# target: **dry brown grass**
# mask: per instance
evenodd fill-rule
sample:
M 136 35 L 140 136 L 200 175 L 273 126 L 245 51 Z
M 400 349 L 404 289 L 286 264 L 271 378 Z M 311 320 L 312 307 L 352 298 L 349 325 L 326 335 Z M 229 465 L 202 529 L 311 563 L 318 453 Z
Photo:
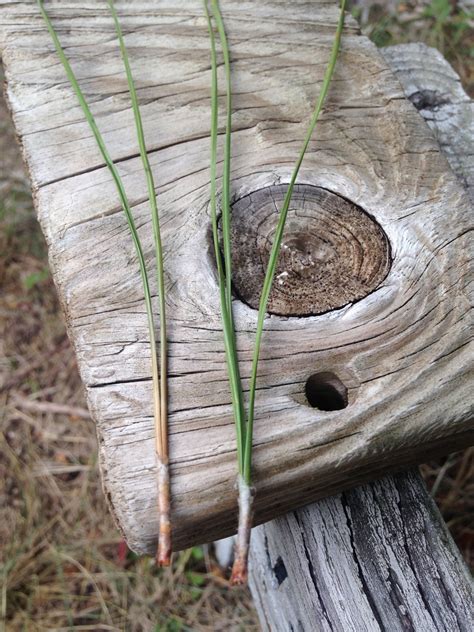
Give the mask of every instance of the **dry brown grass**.
M 474 573 L 474 448 L 470 447 L 463 451 L 452 454 L 437 461 L 422 465 L 420 469 L 425 481 L 433 496 L 453 537 L 460 549 L 468 566 Z
M 108 513 L 99 480 L 95 432 L 87 411 L 72 349 L 69 344 L 47 266 L 45 246 L 33 214 L 31 199 L 4 103 L 0 102 L 0 325 L 0 543 L 0 627 L 7 631 L 82 630 L 160 631 L 197 630 L 258 630 L 257 620 L 247 590 L 229 590 L 204 549 L 198 548 L 177 555 L 171 570 L 159 571 L 149 559 L 139 559 L 127 550 Z M 474 452 L 473 448 L 422 467 L 423 474 L 436 493 L 436 499 L 467 561 L 474 566 Z

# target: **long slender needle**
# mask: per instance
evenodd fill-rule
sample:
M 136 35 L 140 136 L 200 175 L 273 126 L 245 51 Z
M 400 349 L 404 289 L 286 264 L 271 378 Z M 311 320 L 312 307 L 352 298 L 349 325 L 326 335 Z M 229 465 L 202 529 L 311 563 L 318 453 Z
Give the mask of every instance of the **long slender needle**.
M 218 99 L 217 60 L 215 39 L 207 4 L 207 0 L 203 0 L 203 4 L 209 32 L 211 47 L 211 164 L 210 169 L 211 191 L 211 218 L 215 256 L 217 265 L 221 310 L 221 316 L 223 325 L 224 341 L 233 409 L 236 427 L 237 441 L 237 448 L 239 463 L 239 471 L 243 472 L 243 450 L 245 443 L 245 416 L 242 391 L 235 340 L 235 334 L 231 315 L 232 305 L 227 301 L 226 286 L 226 273 L 222 259 L 219 243 L 216 190 L 218 118 Z
M 109 154 L 103 139 L 69 62 L 65 54 L 49 17 L 44 7 L 43 0 L 38 0 L 38 5 L 56 49 L 58 55 L 65 69 L 68 78 L 75 92 L 85 117 L 94 136 L 101 154 L 114 180 L 122 207 L 124 211 L 138 259 L 144 292 L 150 341 L 151 349 L 151 354 L 155 417 L 160 420 L 159 374 L 157 360 L 152 303 L 151 295 L 145 261 L 143 252 L 122 180 Z M 160 433 L 159 449 L 161 453 L 163 449 Z
M 158 457 L 158 493 L 159 515 L 159 533 L 157 557 L 157 563 L 161 566 L 168 566 L 171 561 L 171 519 L 169 467 L 168 425 L 167 412 L 167 349 L 166 326 L 166 312 L 163 255 L 160 227 L 154 180 L 148 157 L 144 135 L 143 125 L 134 81 L 120 23 L 113 0 L 108 0 L 109 7 L 113 18 L 126 73 L 133 111 L 140 154 L 146 178 L 151 212 L 156 258 L 157 278 L 160 318 L 160 414 L 155 431 L 156 448 Z
M 166 334 L 163 330 L 164 316 L 164 310 L 161 311 L 162 317 L 162 326 L 161 330 L 165 343 L 161 345 L 162 356 L 162 365 L 165 369 L 163 378 L 164 392 L 160 393 L 160 374 L 158 366 L 152 299 L 144 255 L 123 182 L 109 153 L 97 125 L 58 38 L 51 21 L 44 7 L 43 0 L 37 0 L 38 6 L 54 44 L 58 55 L 76 95 L 82 110 L 96 141 L 100 152 L 111 174 L 116 187 L 122 207 L 124 211 L 138 259 L 144 293 L 150 342 L 156 443 L 157 453 L 165 460 L 166 472 L 160 473 L 159 490 L 159 496 L 164 497 L 169 507 L 169 482 L 167 466 L 168 451 L 166 425 L 162 426 L 162 408 L 166 418 Z M 135 91 L 133 87 L 132 101 L 136 119 L 140 148 L 140 152 L 144 152 L 146 159 L 146 171 L 152 209 L 157 219 L 156 201 L 154 195 L 154 185 L 146 153 L 140 116 L 135 114 L 138 109 Z M 129 85 L 133 83 L 126 53 L 124 59 Z M 158 271 L 159 285 L 162 272 L 162 258 L 160 258 Z M 115 21 L 118 26 L 117 17 L 111 5 Z M 156 224 L 158 237 L 159 237 L 159 224 Z M 164 294 L 160 291 L 160 301 Z M 121 41 L 121 49 L 123 44 L 123 37 Z M 170 540 L 167 545 L 170 549 Z M 161 241 L 159 247 L 161 253 Z
M 218 103 L 217 72 L 215 41 L 206 1 L 204 2 L 211 43 L 212 94 L 211 127 L 211 208 L 214 243 L 218 268 L 223 325 L 228 366 L 233 367 L 229 371 L 232 392 L 238 394 L 238 399 L 233 395 L 233 405 L 237 437 L 237 450 L 239 469 L 239 520 L 234 563 L 232 573 L 231 584 L 245 583 L 247 576 L 247 564 L 252 518 L 252 507 L 253 491 L 243 478 L 244 464 L 244 451 L 247 440 L 245 425 L 245 414 L 235 338 L 235 330 L 232 311 L 232 289 L 230 215 L 231 104 L 230 62 L 226 35 L 218 2 L 211 0 L 213 17 L 216 23 L 223 52 L 226 81 L 226 127 L 224 153 L 223 193 L 222 208 L 222 224 L 225 270 L 223 268 L 219 246 L 216 212 L 216 190 L 217 110 Z
M 231 250 L 230 227 L 230 175 L 231 153 L 232 101 L 230 64 L 229 48 L 223 21 L 218 2 L 217 0 L 211 0 L 212 9 L 217 28 L 222 49 L 224 64 L 226 88 L 226 121 L 224 154 L 223 177 L 222 208 L 222 222 L 223 244 L 225 268 L 226 300 L 229 313 L 232 321 L 232 269 Z
M 258 367 L 264 323 L 269 297 L 275 273 L 287 215 L 295 183 L 302 163 L 315 127 L 318 121 L 332 78 L 338 55 L 344 22 L 346 0 L 341 0 L 340 14 L 329 62 L 324 76 L 320 94 L 318 99 L 299 155 L 291 177 L 280 214 L 270 254 L 260 299 L 255 343 L 251 373 L 248 415 L 244 461 L 244 478 L 249 484 L 251 479 L 251 466 L 252 444 L 256 389 Z
M 163 448 L 162 458 L 168 458 L 167 407 L 167 348 L 166 325 L 166 311 L 163 254 L 158 209 L 153 175 L 149 161 L 145 142 L 143 126 L 136 90 L 121 27 L 113 0 L 108 0 L 109 5 L 114 21 L 127 78 L 134 116 L 140 153 L 146 177 L 151 211 L 156 257 L 158 291 L 159 297 L 160 327 L 160 388 L 161 400 L 160 404 L 161 414 L 161 444 Z

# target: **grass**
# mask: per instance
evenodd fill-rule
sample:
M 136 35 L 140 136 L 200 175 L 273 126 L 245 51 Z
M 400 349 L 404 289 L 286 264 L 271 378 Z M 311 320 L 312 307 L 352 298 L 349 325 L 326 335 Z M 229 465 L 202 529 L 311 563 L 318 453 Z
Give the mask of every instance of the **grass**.
M 230 590 L 209 555 L 202 547 L 177 555 L 170 569 L 157 569 L 149 559 L 139 559 L 127 550 L 109 514 L 99 478 L 95 429 L 91 420 L 73 414 L 26 410 L 25 403 L 60 403 L 75 412 L 86 407 L 72 348 L 67 337 L 53 283 L 49 275 L 44 241 L 34 215 L 30 191 L 5 105 L 0 97 L 0 321 L 0 543 L 0 628 L 10 632 L 78 629 L 148 632 L 243 630 L 250 632 L 260 629 L 247 589 Z M 428 463 L 421 468 L 429 487 L 436 488 L 435 498 L 452 533 L 474 571 L 474 448 Z M 426 32 L 431 22 L 425 21 Z

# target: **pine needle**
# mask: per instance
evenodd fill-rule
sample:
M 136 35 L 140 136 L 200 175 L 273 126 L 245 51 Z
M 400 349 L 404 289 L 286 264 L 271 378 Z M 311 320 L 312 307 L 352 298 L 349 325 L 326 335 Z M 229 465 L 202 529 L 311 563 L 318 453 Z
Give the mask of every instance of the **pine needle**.
M 132 73 L 126 47 L 124 41 L 122 31 L 113 0 L 108 0 L 109 5 L 113 18 L 123 60 L 132 104 L 141 159 L 146 176 L 151 213 L 156 256 L 157 280 L 159 299 L 160 327 L 160 378 L 161 400 L 161 416 L 162 420 L 161 431 L 161 443 L 163 447 L 163 457 L 168 457 L 167 410 L 167 349 L 166 326 L 166 311 L 163 254 L 160 229 L 160 223 L 153 175 L 149 161 L 146 147 L 142 120 Z
M 115 184 L 128 225 L 137 256 L 143 286 L 150 344 L 157 455 L 163 463 L 168 467 L 168 445 L 166 419 L 166 399 L 166 339 L 162 253 L 153 177 L 147 157 L 142 124 L 129 63 L 116 13 L 112 2 L 109 2 L 119 36 L 119 40 L 128 80 L 137 130 L 137 135 L 148 184 L 157 256 L 157 270 L 160 299 L 161 327 L 161 353 L 162 373 L 160 389 L 160 374 L 158 366 L 152 299 L 146 265 L 142 247 L 122 180 L 110 155 L 91 111 L 84 96 L 50 19 L 45 9 L 43 0 L 37 0 L 38 6 L 70 83 L 76 95 L 87 122 L 93 134 L 100 152 Z M 160 470 L 159 495 L 167 495 L 169 506 L 169 479 L 167 483 L 167 490 L 162 490 L 162 483 L 167 477 Z
M 227 307 L 232 320 L 232 271 L 231 250 L 230 227 L 230 173 L 231 155 L 232 99 L 229 51 L 226 34 L 218 2 L 217 0 L 211 0 L 212 9 L 218 32 L 223 55 L 226 86 L 226 121 L 223 178 L 222 211 L 222 222 L 223 244 L 225 268 L 225 279 Z
M 344 22 L 346 0 L 341 0 L 340 14 L 329 62 L 324 76 L 320 94 L 315 107 L 306 136 L 291 177 L 281 210 L 270 254 L 260 299 L 255 342 L 251 373 L 246 441 L 244 459 L 244 470 L 243 475 L 246 482 L 250 485 L 251 477 L 252 443 L 256 392 L 256 386 L 261 343 L 268 301 L 276 269 L 288 211 L 294 188 L 303 160 L 326 98 L 332 78 L 338 55 Z
M 129 91 L 131 99 L 140 154 L 147 182 L 148 192 L 151 211 L 156 260 L 160 319 L 160 408 L 159 423 L 156 428 L 156 449 L 159 460 L 159 476 L 164 477 L 168 482 L 159 481 L 160 532 L 158 558 L 159 565 L 169 565 L 171 552 L 170 531 L 170 509 L 169 472 L 167 471 L 169 458 L 167 404 L 167 353 L 165 293 L 163 255 L 159 218 L 153 174 L 149 161 L 145 142 L 143 126 L 137 95 L 127 51 L 118 17 L 113 0 L 108 0 L 109 7 L 113 18 L 126 73 Z
M 226 83 L 226 135 L 225 139 L 222 208 L 222 225 L 224 262 L 220 253 L 217 220 L 216 183 L 217 174 L 218 98 L 216 48 L 214 34 L 206 0 L 204 0 L 204 8 L 208 24 L 211 48 L 211 214 L 214 246 L 217 265 L 222 318 L 227 362 L 234 414 L 236 424 L 239 471 L 239 522 L 236 551 L 231 580 L 234 584 L 246 583 L 247 577 L 247 564 L 252 518 L 253 490 L 251 486 L 252 476 L 251 472 L 256 388 L 260 351 L 267 306 L 276 269 L 287 216 L 295 184 L 307 149 L 322 109 L 332 78 L 339 50 L 344 21 L 345 0 L 342 0 L 339 20 L 329 62 L 324 77 L 320 94 L 313 112 L 303 145 L 293 170 L 280 213 L 267 267 L 259 305 L 255 344 L 252 362 L 247 423 L 245 417 L 235 340 L 235 330 L 232 315 L 231 277 L 230 202 L 231 120 L 231 88 L 229 52 L 224 25 L 217 0 L 211 0 L 212 12 L 218 31 L 223 54 Z
M 237 448 L 239 464 L 239 471 L 243 473 L 243 460 L 245 441 L 245 413 L 235 338 L 235 334 L 232 315 L 232 304 L 228 299 L 228 283 L 226 279 L 226 273 L 229 268 L 225 268 L 220 249 L 217 215 L 217 199 L 216 188 L 218 120 L 218 103 L 217 60 L 215 39 L 207 4 L 207 0 L 203 1 L 204 10 L 207 21 L 211 46 L 211 162 L 210 169 L 211 191 L 211 218 L 214 248 L 217 267 L 223 329 L 226 358 L 237 438 Z M 223 189 L 227 190 L 227 201 L 230 184 L 230 154 L 227 149 L 231 146 L 226 139 L 227 168 L 229 172 L 229 177 L 224 176 Z M 223 230 L 223 240 L 229 242 L 227 247 L 230 253 L 230 233 L 226 234 Z M 227 127 L 229 136 L 231 127 Z M 223 201 L 223 209 L 227 207 Z

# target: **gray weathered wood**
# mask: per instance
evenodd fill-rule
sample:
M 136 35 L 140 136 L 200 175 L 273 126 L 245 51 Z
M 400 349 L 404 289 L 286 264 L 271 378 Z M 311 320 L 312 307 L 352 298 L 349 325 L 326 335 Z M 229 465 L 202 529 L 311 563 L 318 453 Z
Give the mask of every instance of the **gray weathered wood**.
M 380 53 L 348 19 L 337 69 L 325 111 L 301 172 L 300 183 L 323 187 L 361 207 L 379 223 L 390 241 L 393 260 L 388 276 L 374 292 L 354 303 L 311 318 L 268 317 L 263 345 L 255 425 L 256 522 L 260 522 L 384 472 L 466 444 L 473 437 L 467 374 L 468 356 L 467 233 L 471 225 L 467 196 L 439 152 L 434 137 L 408 101 Z M 155 462 L 146 321 L 136 259 L 112 184 L 33 2 L 0 0 L 0 46 L 7 82 L 6 91 L 31 178 L 38 215 L 49 246 L 50 261 L 99 436 L 102 473 L 108 498 L 131 547 L 141 552 L 154 550 L 157 535 Z M 117 1 L 135 74 L 163 218 L 170 325 L 170 441 L 175 546 L 179 548 L 231 534 L 236 527 L 235 442 L 223 348 L 215 271 L 209 243 L 209 45 L 200 0 Z M 336 2 L 226 1 L 223 6 L 233 59 L 234 92 L 233 198 L 238 199 L 255 190 L 288 181 L 328 59 L 338 13 Z M 126 184 L 148 258 L 152 256 L 152 230 L 124 72 L 106 3 L 50 0 L 48 8 Z M 334 371 L 348 388 L 348 407 L 326 413 L 307 406 L 304 383 L 314 371 Z M 248 379 L 257 312 L 236 299 L 235 310 L 243 381 Z
M 455 632 L 471 630 L 474 623 L 474 608 L 471 578 L 444 523 L 417 471 L 391 476 L 308 506 L 253 530 L 251 549 L 251 587 L 263 628 L 273 631 L 310 630 L 341 632 L 395 632 L 409 630 L 416 632 Z M 418 105 L 422 96 L 443 95 L 443 105 L 420 108 L 421 113 L 429 122 L 436 136 L 443 139 L 442 148 L 454 170 L 465 183 L 466 170 L 472 169 L 472 158 L 465 148 L 474 144 L 474 130 L 468 126 L 457 127 L 440 109 L 446 108 L 454 121 L 467 120 L 466 113 L 472 104 L 462 92 L 456 75 L 437 51 L 419 44 L 391 47 L 382 52 L 398 76 L 408 97 Z M 446 124 L 455 132 L 446 135 Z M 473 193 L 474 181 L 468 185 Z
M 467 569 L 418 473 L 391 476 L 311 505 L 254 529 L 252 533 L 251 588 L 263 629 L 273 632 L 461 632 L 471 632 L 474 621 L 474 606 L 471 582 Z
M 456 173 L 468 190 L 472 200 L 474 201 L 474 152 L 473 148 L 474 130 L 474 103 L 463 89 L 460 78 L 437 50 L 420 43 L 403 44 L 382 49 L 382 54 L 399 78 L 403 77 L 403 85 L 406 95 L 419 111 L 433 132 L 452 169 Z

